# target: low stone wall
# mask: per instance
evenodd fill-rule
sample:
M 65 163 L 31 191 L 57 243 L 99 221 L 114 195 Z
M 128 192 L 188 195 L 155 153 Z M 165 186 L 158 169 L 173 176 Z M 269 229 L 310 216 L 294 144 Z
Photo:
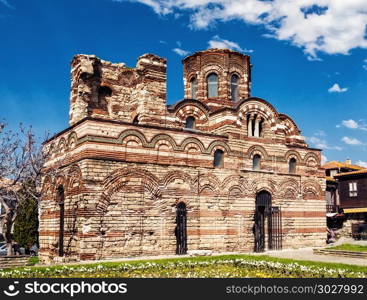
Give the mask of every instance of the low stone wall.
M 367 252 L 363 252 L 349 251 L 341 250 L 323 249 L 314 249 L 313 252 L 314 254 L 325 255 L 340 256 L 354 258 L 360 258 L 367 259 Z
M 0 269 L 12 268 L 17 267 L 22 267 L 27 265 L 28 264 L 29 256 L 23 255 L 21 256 L 1 256 L 0 259 Z

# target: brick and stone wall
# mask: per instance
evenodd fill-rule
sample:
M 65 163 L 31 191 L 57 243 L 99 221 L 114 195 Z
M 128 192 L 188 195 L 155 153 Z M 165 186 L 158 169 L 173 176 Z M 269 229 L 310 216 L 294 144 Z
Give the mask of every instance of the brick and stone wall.
M 56 190 L 62 185 L 64 192 L 64 259 L 82 260 L 145 255 L 174 254 L 176 249 L 175 225 L 176 205 L 183 201 L 187 207 L 187 228 L 188 250 L 208 249 L 218 252 L 234 251 L 239 252 L 254 251 L 254 219 L 256 195 L 261 191 L 268 191 L 272 198 L 272 205 L 281 207 L 283 248 L 293 248 L 324 245 L 326 237 L 325 198 L 325 182 L 324 173 L 320 166 L 321 150 L 309 148 L 291 118 L 279 112 L 267 101 L 249 96 L 249 85 L 242 82 L 241 99 L 235 103 L 225 100 L 222 109 L 204 99 L 185 99 L 171 106 L 165 106 L 165 60 L 153 55 L 146 55 L 138 59 L 138 68 L 129 71 L 143 81 L 126 86 L 126 66 L 108 63 L 91 56 L 77 55 L 72 62 L 71 126 L 48 141 L 44 147 L 53 153 L 45 166 L 46 174 L 43 180 L 43 198 L 41 202 L 40 231 L 40 256 L 43 261 L 52 261 L 58 256 L 60 227 L 60 209 Z M 200 76 L 201 68 L 216 65 L 217 59 L 213 56 L 206 60 L 205 55 L 224 55 L 219 64 L 231 65 L 236 59 L 242 74 L 249 71 L 249 58 L 231 51 L 217 49 L 200 52 L 184 60 L 185 76 L 189 76 L 188 63 L 201 61 L 195 68 Z M 219 149 L 225 154 L 221 168 L 213 167 L 214 152 Z M 97 95 L 99 87 L 108 85 L 113 93 L 107 92 L 102 106 Z M 253 155 L 260 155 L 261 161 L 259 170 L 252 170 Z M 195 129 L 185 129 L 185 121 L 190 116 L 195 117 Z M 289 163 L 292 158 L 296 160 L 296 172 L 289 174 Z M 102 115 L 95 110 L 95 103 L 100 103 L 105 111 Z M 248 126 L 261 126 L 255 137 Z M 84 89 L 87 84 L 91 90 L 83 96 L 78 90 Z M 147 97 L 131 97 L 138 90 Z M 229 79 L 222 79 L 222 91 Z M 121 105 L 114 112 L 115 105 Z

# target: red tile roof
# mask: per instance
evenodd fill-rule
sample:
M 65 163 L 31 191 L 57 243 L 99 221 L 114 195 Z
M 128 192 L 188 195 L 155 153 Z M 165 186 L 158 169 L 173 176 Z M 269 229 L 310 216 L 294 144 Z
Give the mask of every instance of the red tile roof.
M 365 169 L 363 167 L 356 165 L 349 164 L 341 162 L 335 161 L 331 161 L 326 163 L 322 166 L 324 169 L 330 169 L 347 168 L 357 170 Z
M 363 168 L 365 169 L 357 170 L 358 171 L 345 172 L 334 175 L 334 177 L 338 177 L 350 175 L 366 174 L 367 174 L 367 168 Z

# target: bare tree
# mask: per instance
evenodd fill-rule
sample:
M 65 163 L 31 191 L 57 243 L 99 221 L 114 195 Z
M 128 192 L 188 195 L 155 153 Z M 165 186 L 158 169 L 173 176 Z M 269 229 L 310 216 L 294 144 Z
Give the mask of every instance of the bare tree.
M 25 129 L 21 124 L 19 127 L 19 132 L 14 132 L 6 127 L 6 123 L 0 123 L 0 202 L 4 210 L 3 218 L 1 223 L 3 231 L 4 238 L 7 245 L 7 255 L 12 255 L 12 229 L 16 218 L 18 206 L 32 196 L 38 203 L 41 196 L 40 184 L 43 165 L 47 155 L 42 149 L 42 144 L 36 139 L 31 127 Z

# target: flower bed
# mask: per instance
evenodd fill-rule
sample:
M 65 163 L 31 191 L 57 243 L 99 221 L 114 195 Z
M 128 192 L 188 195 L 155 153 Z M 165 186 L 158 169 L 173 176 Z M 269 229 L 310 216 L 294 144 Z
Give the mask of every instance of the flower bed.
M 306 265 L 297 262 L 289 263 L 276 261 L 260 260 L 257 258 L 245 258 L 219 259 L 197 260 L 193 259 L 183 260 L 151 262 L 143 262 L 105 263 L 90 265 L 67 266 L 45 267 L 33 267 L 11 270 L 0 271 L 0 277 L 23 278 L 39 278 L 43 277 L 62 278 L 66 277 L 73 278 L 104 278 L 108 277 L 142 278 L 209 278 L 250 277 L 265 278 L 286 277 L 290 278 L 305 277 L 334 277 L 352 277 L 367 278 L 367 271 L 357 271 L 345 268 L 339 268 L 315 265 Z

